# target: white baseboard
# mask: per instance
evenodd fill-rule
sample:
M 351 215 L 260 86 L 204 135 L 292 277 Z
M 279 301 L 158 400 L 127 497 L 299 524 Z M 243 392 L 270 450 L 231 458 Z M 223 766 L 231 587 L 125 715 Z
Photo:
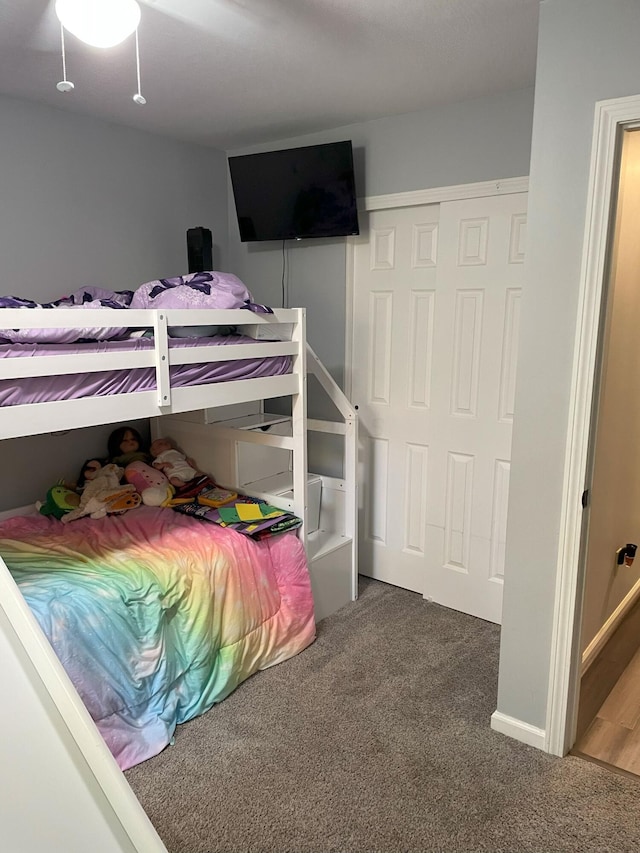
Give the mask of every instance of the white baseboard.
M 640 597 L 640 579 L 639 579 L 604 624 L 583 652 L 581 670 L 581 675 L 585 674 L 607 642 L 632 608 Z
M 546 731 L 520 720 L 495 710 L 491 718 L 491 728 L 516 740 L 544 751 L 545 747 Z

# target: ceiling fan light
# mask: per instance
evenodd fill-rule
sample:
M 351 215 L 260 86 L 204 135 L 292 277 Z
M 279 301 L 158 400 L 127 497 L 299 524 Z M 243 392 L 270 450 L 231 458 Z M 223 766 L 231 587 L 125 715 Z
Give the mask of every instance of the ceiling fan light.
M 141 15 L 140 8 L 136 0 L 56 0 L 55 7 L 56 14 L 63 27 L 82 41 L 92 46 L 102 48 L 112 47 L 122 42 L 137 29 Z

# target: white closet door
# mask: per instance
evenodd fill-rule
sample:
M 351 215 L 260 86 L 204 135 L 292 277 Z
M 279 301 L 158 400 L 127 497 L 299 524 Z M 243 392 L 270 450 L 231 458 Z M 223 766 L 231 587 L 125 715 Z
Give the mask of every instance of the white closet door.
M 360 488 L 359 572 L 422 593 L 425 588 L 426 508 L 426 482 L 431 411 L 430 407 L 439 209 L 436 205 L 376 211 L 369 216 L 369 229 L 356 241 L 353 314 L 352 401 L 358 408 L 361 443 Z
M 527 194 L 509 195 L 371 212 L 368 230 L 355 242 L 352 398 L 361 415 L 361 453 L 360 572 L 409 589 L 446 606 L 496 622 L 500 622 L 511 435 Z

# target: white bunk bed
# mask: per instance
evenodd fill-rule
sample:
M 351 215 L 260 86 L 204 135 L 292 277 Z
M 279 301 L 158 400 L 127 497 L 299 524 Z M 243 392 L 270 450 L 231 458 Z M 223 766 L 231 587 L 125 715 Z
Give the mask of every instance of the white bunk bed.
M 290 547 L 282 535 L 248 550 L 235 539 L 218 540 L 227 533 L 216 526 L 177 515 L 170 509 L 140 508 L 157 514 L 159 518 L 137 515 L 144 543 L 163 543 L 158 552 L 144 553 L 139 561 L 153 573 L 153 602 L 159 602 L 158 631 L 164 631 L 164 598 L 171 598 L 174 583 L 195 591 L 214 607 L 223 607 L 230 594 L 215 597 L 219 557 L 207 555 L 210 548 L 232 553 L 230 573 L 244 565 L 256 567 L 246 570 L 249 580 L 228 573 L 235 590 L 245 589 L 248 596 L 247 613 L 255 606 L 255 624 L 248 616 L 248 625 L 268 626 L 275 639 L 272 645 L 260 639 L 260 649 L 276 649 L 260 658 L 255 655 L 256 639 L 248 639 L 252 651 L 241 654 L 233 632 L 225 634 L 225 654 L 236 655 L 230 679 L 245 672 L 244 660 L 263 661 L 266 667 L 303 648 L 313 635 L 313 624 L 356 597 L 356 452 L 357 430 L 355 413 L 306 343 L 304 309 L 278 310 L 270 314 L 246 310 L 144 309 L 0 309 L 1 329 L 37 330 L 36 339 L 42 329 L 90 329 L 98 340 L 102 330 L 134 328 L 139 335 L 148 329 L 154 333 L 139 345 L 125 337 L 126 349 L 106 343 L 93 352 L 94 343 L 73 345 L 74 353 L 46 344 L 43 350 L 29 343 L 26 349 L 5 347 L 0 350 L 0 438 L 7 439 L 72 430 L 90 426 L 150 419 L 152 435 L 172 437 L 218 484 L 257 497 L 296 515 L 303 521 L 296 534 L 304 546 L 313 595 L 309 595 L 304 558 L 298 543 Z M 129 540 L 137 548 L 136 534 L 127 529 L 128 512 L 117 525 L 117 542 L 111 545 L 113 532 L 76 529 L 82 519 L 41 534 L 41 526 L 3 538 L 3 554 L 0 558 L 0 604 L 17 631 L 37 631 L 6 562 L 11 554 L 13 570 L 23 572 L 21 537 L 36 548 L 33 558 L 30 551 L 22 583 L 36 585 L 33 603 L 49 625 L 48 607 L 57 607 L 60 597 L 80 602 L 78 613 L 91 612 L 96 602 L 93 578 L 101 578 L 113 590 L 114 610 L 102 608 L 107 617 L 105 625 L 94 629 L 98 637 L 107 636 L 114 625 L 129 619 L 129 586 L 116 575 L 122 560 L 129 560 Z M 286 454 L 289 461 L 274 487 L 233 483 L 235 468 L 229 464 L 246 444 Z M 308 430 L 335 433 L 343 439 L 343 477 L 312 476 L 315 508 L 310 512 L 307 461 Z M 140 760 L 135 735 L 129 744 L 129 717 L 138 702 L 136 656 L 145 654 L 145 645 L 134 646 L 125 635 L 114 684 L 131 680 L 124 716 L 116 711 L 127 751 L 120 758 L 124 766 Z M 61 618 L 69 630 L 62 653 L 74 658 L 76 687 L 87 676 L 89 696 L 101 679 L 101 670 L 94 670 L 95 655 L 75 609 Z M 282 435 L 247 428 L 247 417 L 230 421 L 228 413 L 246 405 L 259 412 L 258 425 L 265 426 L 264 400 L 291 397 L 291 417 L 278 419 Z M 307 370 L 314 373 L 342 416 L 342 423 L 307 420 Z M 193 339 L 186 346 L 171 339 L 168 331 L 193 327 L 234 327 L 235 334 Z M 103 380 L 112 381 L 114 370 L 128 388 L 143 376 L 152 389 L 105 394 Z M 145 725 L 153 726 L 156 698 L 178 680 L 163 677 L 160 687 L 148 678 L 149 710 Z M 207 581 L 183 573 L 179 555 L 192 547 Z M 67 394 L 77 395 L 85 377 L 93 374 L 104 395 L 58 399 Z M 114 729 L 109 717 L 112 702 L 109 696 L 98 701 L 93 718 Z M 277 634 L 279 624 L 297 625 L 295 618 L 288 623 L 287 610 L 300 615 L 299 635 Z M 198 383 L 180 387 L 182 365 L 195 366 Z M 210 707 L 209 695 L 225 697 L 227 682 L 212 692 L 204 685 L 202 708 Z M 196 544 L 185 534 L 171 532 L 188 522 L 198 528 Z M 73 554 L 71 585 L 65 588 L 66 556 L 59 562 L 60 547 L 63 555 Z M 97 551 L 75 549 L 74 530 L 80 540 L 96 542 Z M 90 571 L 88 589 L 75 573 L 77 566 Z M 252 577 L 261 577 L 266 586 L 256 600 Z M 173 626 L 189 626 L 192 616 L 173 616 Z M 221 371 L 238 378 L 210 381 Z M 185 595 L 185 608 L 193 608 L 193 594 Z M 193 664 L 196 674 L 201 666 L 196 650 Z M 167 542 L 171 542 L 171 556 L 163 557 Z M 198 697 L 198 687 L 191 685 L 189 696 Z M 50 593 L 46 583 L 55 575 L 54 588 Z M 189 700 L 189 708 L 201 707 L 196 698 Z M 80 654 L 73 643 L 88 643 Z M 191 665 L 178 677 L 190 678 Z M 166 735 L 163 727 L 152 749 Z M 191 710 L 174 716 L 189 719 Z M 211 655 L 219 655 L 217 638 Z M 193 644 L 198 647 L 199 635 L 192 634 Z M 306 579 L 296 582 L 299 569 Z M 152 615 L 151 639 L 156 628 Z M 44 565 L 46 580 L 39 581 Z M 138 574 L 131 581 L 137 589 Z M 226 618 L 213 613 L 210 619 Z M 171 631 L 189 630 L 172 626 Z M 256 414 L 249 417 L 256 426 Z
M 1 309 L 0 316 L 2 328 L 43 329 L 109 328 L 114 326 L 153 330 L 154 345 L 146 351 L 97 352 L 84 355 L 80 366 L 76 355 L 48 355 L 0 359 L 0 380 L 17 380 L 34 377 L 54 377 L 111 370 L 125 372 L 139 368 L 154 368 L 156 382 L 153 390 L 0 407 L 0 439 L 42 434 L 102 424 L 150 418 L 153 435 L 170 435 L 224 486 L 238 486 L 231 480 L 238 469 L 228 465 L 244 443 L 287 450 L 290 458 L 287 476 L 279 478 L 274 492 L 243 486 L 244 493 L 253 494 L 297 515 L 303 522 L 299 533 L 307 552 L 318 621 L 357 596 L 357 414 L 306 342 L 305 309 L 284 309 L 265 314 L 242 310 L 129 310 L 115 312 L 111 309 Z M 169 373 L 173 366 L 290 355 L 293 367 L 288 374 L 174 387 Z M 320 431 L 342 437 L 342 478 L 314 475 L 314 490 L 320 480 L 319 519 L 310 532 L 307 457 L 307 433 Z M 170 327 L 232 326 L 255 341 L 216 346 L 170 347 Z M 267 423 L 263 415 L 228 419 L 229 407 L 258 402 L 281 397 L 291 397 L 291 417 L 276 420 L 288 422 L 287 434 L 275 435 L 259 428 Z M 328 421 L 307 419 L 307 372 L 313 373 L 333 403 L 339 419 Z
M 118 312 L 118 325 L 153 328 L 154 344 L 152 351 L 86 355 L 79 366 L 77 357 L 63 355 L 0 359 L 0 381 L 114 370 L 127 371 L 142 367 L 153 368 L 156 378 L 156 390 L 24 405 L 0 406 L 0 439 L 7 439 L 150 418 L 154 435 L 191 430 L 187 449 L 195 456 L 208 456 L 211 447 L 266 446 L 286 451 L 290 458 L 290 494 L 268 494 L 268 500 L 296 513 L 304 522 L 298 533 L 306 547 L 318 620 L 357 596 L 356 536 L 357 524 L 357 417 L 351 406 L 306 343 L 304 309 L 292 309 L 261 315 L 244 310 L 225 311 L 145 310 Z M 0 556 L 0 631 L 6 649 L 15 651 L 6 661 L 9 670 L 20 661 L 33 701 L 40 703 L 50 723 L 49 736 L 56 740 L 87 790 L 100 793 L 100 811 L 132 849 L 160 852 L 165 849 L 129 786 L 69 677 L 18 588 L 4 561 Z M 293 360 L 290 374 L 173 388 L 169 369 L 177 364 L 287 355 Z M 337 479 L 323 476 L 318 529 L 308 533 L 307 436 L 310 431 L 334 433 L 343 439 L 343 476 Z M 2 328 L 81 328 L 113 325 L 113 312 L 81 309 L 6 309 L 1 309 Z M 169 326 L 232 325 L 258 340 L 267 328 L 283 340 L 219 347 L 171 349 L 168 337 Z M 226 407 L 262 401 L 290 395 L 292 403 L 287 434 L 277 436 L 225 420 Z M 340 416 L 336 421 L 309 421 L 306 414 L 307 370 L 316 376 Z M 190 444 L 198 432 L 198 445 Z

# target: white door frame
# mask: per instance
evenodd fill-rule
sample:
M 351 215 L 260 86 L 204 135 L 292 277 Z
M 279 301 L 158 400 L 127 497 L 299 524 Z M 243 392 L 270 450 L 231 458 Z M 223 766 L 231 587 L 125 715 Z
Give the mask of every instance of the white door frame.
M 450 201 L 528 192 L 529 180 L 527 176 L 450 186 L 367 197 L 358 200 L 359 211 L 367 212 L 377 210 L 432 204 Z M 354 284 L 355 242 L 357 238 L 349 237 L 346 242 L 346 296 L 345 319 L 345 367 L 344 384 L 346 396 L 351 400 L 352 390 L 351 379 L 352 375 L 353 355 Z
M 571 747 L 575 738 L 580 676 L 580 634 L 585 573 L 582 530 L 583 512 L 581 500 L 586 483 L 596 376 L 602 299 L 614 193 L 613 177 L 616 167 L 619 141 L 622 129 L 636 126 L 640 120 L 640 95 L 596 102 L 583 254 L 580 280 L 578 321 L 576 331 L 568 431 L 565 457 L 562 510 L 556 583 L 544 750 L 555 755 L 564 755 Z

